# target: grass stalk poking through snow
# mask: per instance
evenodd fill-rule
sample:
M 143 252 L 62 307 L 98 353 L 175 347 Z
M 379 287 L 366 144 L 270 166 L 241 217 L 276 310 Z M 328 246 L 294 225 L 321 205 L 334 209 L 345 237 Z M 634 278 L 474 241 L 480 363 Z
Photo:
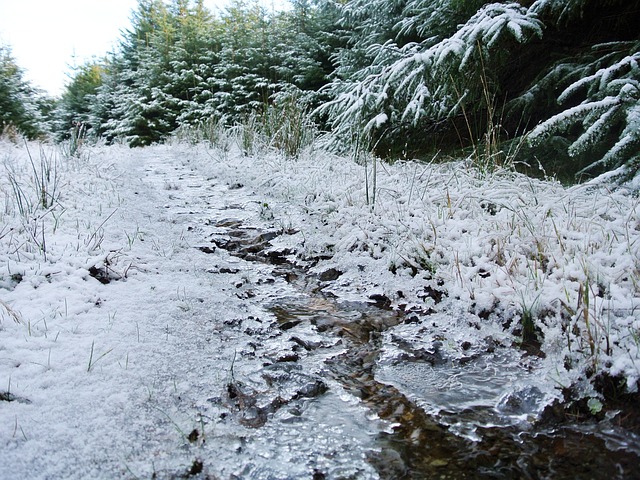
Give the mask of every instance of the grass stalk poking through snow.
M 17 323 L 19 324 L 23 324 L 24 323 L 22 320 L 21 315 L 5 302 L 1 300 L 0 301 L 0 306 L 2 306 L 9 316 L 11 318 Z
M 36 164 L 25 140 L 25 145 L 32 169 L 33 174 L 32 179 L 38 201 L 37 203 L 42 209 L 47 210 L 57 202 L 59 194 L 59 180 L 58 161 L 53 153 L 48 154 L 42 146 L 40 149 L 40 163 Z
M 90 372 L 95 365 L 97 363 L 107 355 L 113 351 L 113 349 L 110 349 L 101 354 L 95 360 L 93 359 L 94 355 L 94 353 L 95 341 L 92 341 L 90 356 L 88 364 L 87 372 Z

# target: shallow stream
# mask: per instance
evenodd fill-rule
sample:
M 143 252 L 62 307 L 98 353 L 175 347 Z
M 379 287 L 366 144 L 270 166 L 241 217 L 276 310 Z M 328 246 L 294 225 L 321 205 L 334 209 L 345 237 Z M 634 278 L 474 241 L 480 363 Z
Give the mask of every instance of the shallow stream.
M 305 398 L 305 409 L 322 407 L 325 412 L 335 411 L 334 419 L 344 428 L 363 429 L 361 424 L 345 425 L 349 420 L 338 414 L 341 404 L 327 405 L 346 392 L 359 400 L 384 427 L 379 427 L 367 459 L 381 478 L 425 479 L 518 478 L 588 479 L 639 478 L 640 441 L 637 435 L 619 425 L 619 414 L 611 413 L 608 420 L 572 419 L 553 406 L 560 394 L 548 384 L 535 379 L 536 360 L 515 349 L 494 343 L 491 338 L 471 342 L 447 337 L 446 326 L 457 320 L 444 314 L 410 315 L 385 308 L 384 299 L 359 303 L 341 301 L 325 290 L 340 272 L 328 273 L 329 281 L 308 273 L 308 269 L 291 261 L 290 252 L 274 249 L 270 242 L 280 232 L 263 232 L 244 227 L 241 222 L 225 221 L 216 225 L 226 233 L 213 240 L 217 247 L 243 259 L 273 266 L 273 275 L 287 280 L 296 293 L 274 298 L 266 307 L 277 319 L 279 329 L 293 347 L 290 352 L 283 353 L 278 361 L 293 371 L 295 365 L 319 365 L 316 376 L 290 398 Z M 284 400 L 271 400 L 254 428 L 262 428 Z M 285 389 L 292 379 L 283 374 L 270 380 L 272 387 Z M 318 470 L 313 478 L 334 478 Z

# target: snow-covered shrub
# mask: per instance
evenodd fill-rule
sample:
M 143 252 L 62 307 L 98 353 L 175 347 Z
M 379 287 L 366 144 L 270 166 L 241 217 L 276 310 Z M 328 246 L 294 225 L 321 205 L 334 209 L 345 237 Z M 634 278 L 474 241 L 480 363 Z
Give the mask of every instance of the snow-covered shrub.
M 542 23 L 518 3 L 492 3 L 482 7 L 450 37 L 434 42 L 433 38 L 400 46 L 393 41 L 370 46 L 368 52 L 374 60 L 371 66 L 360 71 L 354 78 L 334 82 L 331 87 L 336 98 L 322 108 L 329 113 L 335 132 L 346 138 L 354 125 L 360 125 L 365 131 L 392 134 L 404 128 L 428 128 L 462 112 L 463 108 L 475 109 L 485 102 L 486 88 L 493 89 L 495 72 L 504 66 L 504 55 L 510 55 L 509 47 L 526 43 L 532 38 L 542 36 Z
M 625 165 L 627 169 L 624 176 L 634 176 L 640 164 L 640 42 L 618 42 L 613 44 L 594 46 L 595 59 L 581 64 L 559 64 L 541 83 L 556 80 L 557 72 L 570 71 L 570 80 L 558 97 L 558 101 L 565 109 L 537 126 L 531 133 L 529 140 L 535 145 L 556 134 L 566 135 L 571 141 L 567 151 L 571 158 L 587 152 L 598 152 L 597 156 L 581 172 L 609 170 Z

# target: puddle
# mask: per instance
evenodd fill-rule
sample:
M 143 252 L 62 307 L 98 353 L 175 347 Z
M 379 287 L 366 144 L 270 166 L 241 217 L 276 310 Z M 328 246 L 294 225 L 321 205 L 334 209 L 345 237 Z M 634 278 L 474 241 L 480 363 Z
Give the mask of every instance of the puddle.
M 402 362 L 378 365 L 375 380 L 394 386 L 414 400 L 429 415 L 455 418 L 465 412 L 487 410 L 492 415 L 478 415 L 478 425 L 495 425 L 505 426 L 535 422 L 546 407 L 558 397 L 552 392 L 544 392 L 544 386 L 532 384 L 528 369 L 519 364 L 518 351 L 499 351 L 494 353 L 488 353 L 463 363 L 452 361 L 434 365 L 424 362 Z M 474 435 L 470 435 L 471 440 L 480 440 Z
M 640 437 L 609 422 L 570 421 L 548 418 L 546 411 L 557 395 L 549 385 L 534 379 L 531 363 L 523 362 L 521 352 L 492 344 L 490 338 L 475 343 L 449 340 L 450 346 L 435 336 L 430 342 L 421 337 L 414 342 L 402 332 L 420 332 L 415 319 L 381 307 L 385 302 L 342 302 L 322 290 L 340 275 L 337 270 L 323 277 L 308 275 L 304 269 L 288 261 L 291 252 L 273 250 L 270 242 L 283 232 L 262 232 L 232 220 L 226 220 L 215 225 L 222 231 L 211 240 L 215 246 L 243 259 L 272 265 L 274 274 L 286 279 L 299 294 L 277 299 L 267 306 L 277 319 L 278 329 L 293 347 L 275 361 L 270 382 L 277 387 L 279 370 L 297 371 L 302 381 L 299 391 L 281 403 L 271 401 L 255 410 L 257 428 L 269 428 L 270 419 L 290 414 L 291 409 L 281 407 L 304 399 L 305 403 L 340 412 L 340 402 L 331 403 L 341 394 L 334 387 L 357 398 L 375 417 L 384 421 L 389 428 L 378 428 L 373 449 L 367 450 L 367 460 L 381 478 L 436 479 L 517 478 L 592 479 L 637 478 Z M 302 374 L 298 362 L 315 356 L 322 369 L 312 375 Z M 238 402 L 251 403 L 242 389 L 229 393 Z M 329 345 L 340 345 L 340 350 L 328 356 L 322 338 Z M 348 430 L 349 424 L 342 422 L 340 428 Z M 295 417 L 289 427 L 297 428 Z

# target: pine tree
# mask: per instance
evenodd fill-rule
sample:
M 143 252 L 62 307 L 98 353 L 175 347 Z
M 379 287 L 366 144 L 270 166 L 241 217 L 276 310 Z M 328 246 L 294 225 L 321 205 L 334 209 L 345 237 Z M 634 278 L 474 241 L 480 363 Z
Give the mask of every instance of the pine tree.
M 93 116 L 97 131 L 108 139 L 122 138 L 132 146 L 147 145 L 161 140 L 175 125 L 175 110 L 170 99 L 166 98 L 161 88 L 164 72 L 169 62 L 169 55 L 174 37 L 173 27 L 168 7 L 160 0 L 139 0 L 137 10 L 133 12 L 131 28 L 125 32 L 120 43 L 120 49 L 109 59 L 105 68 L 106 76 L 102 86 L 98 90 L 93 110 Z
M 567 3 L 556 0 L 538 0 L 530 8 L 548 24 L 547 36 L 554 41 L 561 39 L 565 46 L 564 54 L 550 63 L 535 81 L 511 106 L 529 113 L 533 120 L 542 122 L 531 132 L 528 154 L 540 158 L 552 155 L 567 170 L 580 176 L 590 176 L 621 167 L 620 173 L 623 179 L 637 175 L 640 163 L 640 32 L 637 27 L 640 20 L 640 1 L 609 0 L 604 2 L 576 0 Z M 582 32 L 590 32 L 586 38 Z
M 55 112 L 55 128 L 57 140 L 65 140 L 79 131 L 91 135 L 95 135 L 93 128 L 94 119 L 92 114 L 98 90 L 102 84 L 104 75 L 104 65 L 100 62 L 89 62 L 76 69 L 70 82 L 66 87 L 57 105 Z
M 325 47 L 323 40 L 330 37 L 331 24 L 336 22 L 336 14 L 328 21 L 320 14 L 335 11 L 327 0 L 318 1 L 300 0 L 293 11 L 267 13 L 256 0 L 238 0 L 231 2 L 219 17 L 214 17 L 203 5 L 203 1 L 176 0 L 166 3 L 161 1 L 141 0 L 132 18 L 132 26 L 123 36 L 119 50 L 105 62 L 103 81 L 96 94 L 92 109 L 94 132 L 109 139 L 122 138 L 131 145 L 144 145 L 163 140 L 178 128 L 187 125 L 197 125 L 214 117 L 229 124 L 241 122 L 253 112 L 260 112 L 283 96 L 291 96 L 307 104 L 319 104 L 321 97 L 317 90 L 326 83 L 333 68 L 331 55 L 336 46 Z
M 437 131 L 450 119 L 454 119 L 462 114 L 476 116 L 479 110 L 490 108 L 487 100 L 500 94 L 499 79 L 511 57 L 516 56 L 523 47 L 534 38 L 542 35 L 542 24 L 523 7 L 516 3 L 497 3 L 484 5 L 460 26 L 454 27 L 451 22 L 472 11 L 478 2 L 462 2 L 451 0 L 436 2 L 440 8 L 434 8 L 433 2 L 417 0 L 407 2 L 402 9 L 403 20 L 395 24 L 394 37 L 378 43 L 357 48 L 361 57 L 371 59 L 364 67 L 353 73 L 348 72 L 354 54 L 343 55 L 340 59 L 341 65 L 346 64 L 347 71 L 341 66 L 338 71 L 342 76 L 330 86 L 335 99 L 323 107 L 330 115 L 335 131 L 349 142 L 353 125 L 385 148 L 393 147 L 394 138 L 411 138 L 417 142 L 419 132 Z M 418 38 L 429 33 L 429 25 L 421 25 L 412 18 L 427 18 L 433 26 L 434 36 L 402 44 L 409 37 Z M 360 34 L 368 42 L 372 36 Z M 414 17 L 406 17 L 408 11 Z
M 196 125 L 200 122 L 215 115 L 215 110 L 212 105 L 214 68 L 219 62 L 219 53 L 221 49 L 221 44 L 219 39 L 220 25 L 203 5 L 201 0 L 192 7 L 186 2 L 182 2 L 180 6 L 180 14 L 176 16 L 177 22 L 177 37 L 170 56 L 170 65 L 167 75 L 167 84 L 171 95 L 178 99 L 179 112 L 176 118 L 177 125 Z
M 623 0 L 546 0 L 488 3 L 471 0 L 396 0 L 392 2 L 353 0 L 340 7 L 342 25 L 347 36 L 347 47 L 338 54 L 336 76 L 327 91 L 332 98 L 318 110 L 327 115 L 339 142 L 349 145 L 355 137 L 382 152 L 406 147 L 396 139 L 407 139 L 409 144 L 421 150 L 430 146 L 449 148 L 491 140 L 496 143 L 513 140 L 513 144 L 522 145 L 520 137 L 531 131 L 531 143 L 521 150 L 520 159 L 530 163 L 552 157 L 558 158 L 554 166 L 565 171 L 597 173 L 626 164 L 627 175 L 633 175 L 639 163 L 638 114 L 638 42 L 640 38 L 640 2 Z
M 6 130 L 14 128 L 20 133 L 30 139 L 46 134 L 48 130 L 46 114 L 51 108 L 52 101 L 46 97 L 44 93 L 31 86 L 24 78 L 23 70 L 17 64 L 9 47 L 0 45 L 0 135 Z

